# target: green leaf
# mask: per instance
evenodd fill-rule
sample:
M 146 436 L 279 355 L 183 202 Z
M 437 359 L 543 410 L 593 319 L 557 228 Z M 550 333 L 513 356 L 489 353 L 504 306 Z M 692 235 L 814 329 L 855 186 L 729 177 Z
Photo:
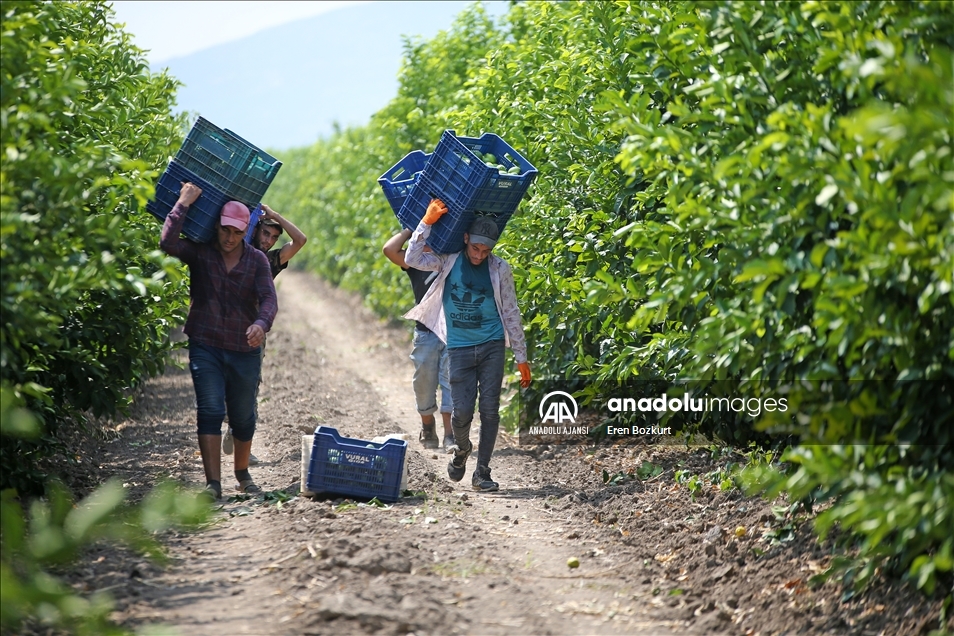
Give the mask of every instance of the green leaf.
M 773 259 L 767 260 L 757 259 L 746 264 L 741 273 L 734 278 L 734 282 L 738 283 L 769 277 L 776 278 L 785 273 L 785 265 L 778 259 Z
M 837 185 L 831 184 L 827 184 L 818 194 L 815 199 L 815 204 L 819 206 L 823 206 L 840 191 Z
M 83 541 L 92 533 L 97 526 L 103 523 L 113 515 L 126 497 L 126 492 L 121 483 L 115 479 L 111 479 L 97 489 L 85 499 L 68 515 L 64 524 L 64 529 L 68 537 L 75 542 Z

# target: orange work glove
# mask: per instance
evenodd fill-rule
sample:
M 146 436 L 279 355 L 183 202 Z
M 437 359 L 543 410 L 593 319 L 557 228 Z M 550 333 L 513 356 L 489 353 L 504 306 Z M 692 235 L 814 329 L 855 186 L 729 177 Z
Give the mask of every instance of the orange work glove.
M 521 375 L 521 379 L 520 384 L 522 388 L 526 388 L 530 386 L 531 380 L 531 372 L 529 364 L 526 362 L 522 362 L 517 365 Z
M 448 212 L 446 205 L 439 199 L 436 198 L 431 200 L 422 221 L 428 225 L 432 225 L 438 221 L 442 215 Z

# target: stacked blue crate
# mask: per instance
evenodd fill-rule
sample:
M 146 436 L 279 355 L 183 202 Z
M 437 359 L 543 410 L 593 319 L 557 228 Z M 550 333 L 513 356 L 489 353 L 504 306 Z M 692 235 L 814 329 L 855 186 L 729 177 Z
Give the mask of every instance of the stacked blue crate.
M 215 225 L 219 218 L 222 206 L 232 199 L 211 184 L 173 162 L 171 162 L 155 187 L 155 198 L 147 204 L 146 209 L 162 222 L 177 202 L 183 182 L 190 182 L 201 188 L 202 194 L 190 207 L 182 231 L 187 238 L 196 242 L 205 243 L 213 239 L 216 231 Z
M 252 211 L 257 210 L 262 198 L 281 166 L 281 162 L 231 131 L 219 128 L 200 116 L 157 185 L 155 199 L 147 205 L 147 210 L 162 221 L 176 202 L 181 181 L 190 181 L 202 188 L 203 194 L 190 211 L 183 231 L 188 238 L 202 243 L 213 239 L 221 205 L 230 200 L 240 201 Z M 219 205 L 215 210 L 209 209 L 214 201 Z
M 493 217 L 501 233 L 538 173 L 533 165 L 497 135 L 488 132 L 477 138 L 457 137 L 453 130 L 444 131 L 437 147 L 424 166 L 413 188 L 409 191 L 397 216 L 404 227 L 414 229 L 421 220 L 431 199 L 439 198 L 448 206 L 448 212 L 433 227 L 427 244 L 434 250 L 443 254 L 463 250 L 463 234 L 477 215 Z M 497 164 L 490 166 L 485 163 L 484 157 L 493 154 Z M 505 173 L 511 169 L 518 174 Z
M 228 129 L 222 131 L 238 141 L 250 147 L 254 151 L 243 168 L 233 180 L 232 186 L 228 191 L 239 200 L 243 201 L 252 210 L 261 203 L 262 198 L 282 165 L 278 160 Z
M 251 210 L 256 208 L 282 165 L 278 160 L 229 130 L 219 128 L 204 118 L 199 117 L 174 158 L 176 163 L 216 186 L 221 191 L 246 205 Z
M 409 153 L 377 180 L 395 214 L 399 213 L 408 195 L 417 182 L 421 172 L 431 155 L 418 150 Z

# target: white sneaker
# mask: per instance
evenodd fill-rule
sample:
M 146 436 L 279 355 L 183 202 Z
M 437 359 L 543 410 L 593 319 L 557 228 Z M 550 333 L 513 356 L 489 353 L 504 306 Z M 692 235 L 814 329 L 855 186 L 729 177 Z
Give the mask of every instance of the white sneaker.
M 222 450 L 225 455 L 232 455 L 234 448 L 231 428 L 228 428 L 226 432 L 223 436 L 222 443 Z
M 255 455 L 250 453 L 249 458 L 249 465 L 255 465 L 260 464 L 260 461 Z

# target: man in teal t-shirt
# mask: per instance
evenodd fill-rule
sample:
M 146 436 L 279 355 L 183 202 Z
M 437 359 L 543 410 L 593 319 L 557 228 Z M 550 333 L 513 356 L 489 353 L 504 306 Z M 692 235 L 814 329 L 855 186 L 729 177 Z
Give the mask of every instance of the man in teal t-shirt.
M 478 216 L 464 235 L 465 250 L 445 255 L 423 251 L 432 226 L 448 209 L 439 199 L 433 199 L 410 241 L 404 258 L 407 265 L 423 270 L 437 271 L 438 275 L 425 296 L 405 317 L 422 322 L 447 344 L 453 412 L 451 420 L 456 444 L 453 458 L 448 465 L 448 476 L 454 481 L 461 481 L 466 471 L 466 462 L 473 449 L 469 432 L 477 404 L 481 422 L 476 467 L 472 479 L 474 490 L 495 492 L 500 486 L 491 479 L 490 461 L 499 428 L 499 402 L 504 372 L 505 346 L 511 346 L 521 374 L 521 386 L 527 388 L 531 381 L 526 345 L 511 268 L 504 260 L 491 253 L 500 234 L 493 219 Z
M 495 340 L 504 341 L 504 329 L 496 308 L 487 259 L 475 264 L 468 258 L 457 258 L 448 275 L 443 292 L 443 302 L 445 317 L 449 325 L 447 333 L 447 347 L 454 348 L 478 345 Z M 484 234 L 490 234 L 489 227 L 484 227 Z M 484 237 L 476 237 L 474 241 L 480 240 Z

